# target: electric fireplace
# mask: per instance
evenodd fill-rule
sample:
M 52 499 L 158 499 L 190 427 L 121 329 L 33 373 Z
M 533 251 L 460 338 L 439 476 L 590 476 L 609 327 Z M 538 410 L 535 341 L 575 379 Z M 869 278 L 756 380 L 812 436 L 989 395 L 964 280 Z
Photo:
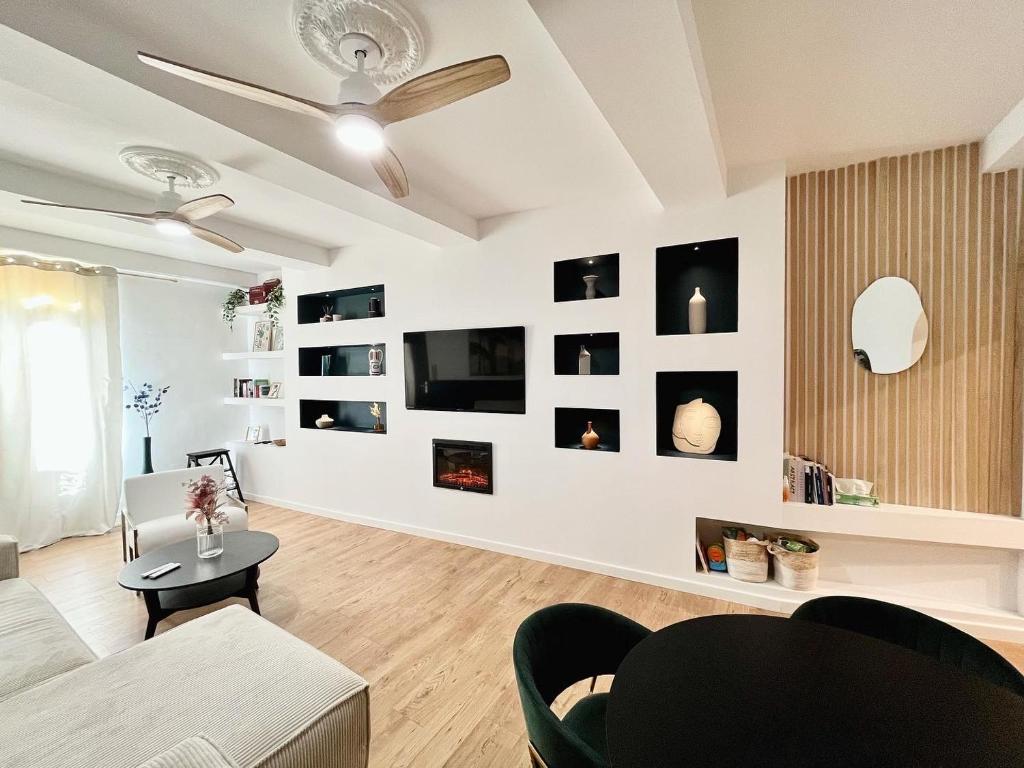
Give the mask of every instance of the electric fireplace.
M 435 487 L 489 494 L 493 494 L 492 443 L 486 442 L 456 441 L 434 439 L 432 443 L 433 449 L 433 483 Z

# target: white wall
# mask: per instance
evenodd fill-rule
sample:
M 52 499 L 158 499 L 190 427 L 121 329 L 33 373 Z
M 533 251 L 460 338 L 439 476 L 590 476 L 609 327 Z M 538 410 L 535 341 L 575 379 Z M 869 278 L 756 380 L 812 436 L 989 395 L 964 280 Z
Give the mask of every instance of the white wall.
M 157 385 L 170 385 L 163 407 L 151 423 L 154 467 L 157 471 L 185 467 L 185 452 L 220 447 L 227 439 L 244 433 L 244 409 L 233 409 L 223 404 L 223 397 L 230 393 L 232 375 L 229 365 L 221 360 L 221 353 L 232 348 L 232 335 L 220 319 L 220 305 L 229 289 L 223 287 L 187 282 L 171 282 L 124 276 L 119 278 L 123 375 L 138 386 L 147 381 Z M 125 411 L 123 432 L 124 476 L 137 475 L 142 469 L 143 420 L 133 412 Z
M 700 209 L 650 212 L 623 205 L 528 212 L 485 222 L 480 243 L 444 249 L 345 248 L 331 269 L 308 273 L 286 270 L 284 280 L 289 300 L 304 292 L 385 283 L 387 318 L 296 326 L 294 302 L 286 308 L 287 449 L 249 448 L 241 460 L 247 492 L 296 507 L 381 523 L 388 526 L 661 582 L 693 575 L 695 515 L 735 518 L 746 506 L 778 499 L 783 420 L 784 178 L 780 169 L 763 175 L 722 203 Z M 404 409 L 402 331 L 521 324 L 527 328 L 527 414 L 521 415 L 422 412 Z M 740 267 L 739 334 L 657 337 L 654 333 L 654 259 L 656 247 L 738 235 Z M 739 370 L 739 461 L 725 462 L 659 457 L 655 454 L 655 374 L 658 370 Z M 487 496 L 436 489 L 431 486 L 431 438 L 492 441 L 495 448 L 495 494 Z M 298 378 L 296 346 L 385 341 L 389 355 L 386 378 Z M 552 297 L 553 261 L 619 251 L 622 295 L 617 299 L 555 304 Z M 553 335 L 589 331 L 620 332 L 621 376 L 583 378 L 553 376 Z M 385 400 L 389 407 L 387 436 L 298 429 L 298 398 Z M 621 453 L 594 453 L 553 447 L 555 406 L 594 406 L 621 410 Z

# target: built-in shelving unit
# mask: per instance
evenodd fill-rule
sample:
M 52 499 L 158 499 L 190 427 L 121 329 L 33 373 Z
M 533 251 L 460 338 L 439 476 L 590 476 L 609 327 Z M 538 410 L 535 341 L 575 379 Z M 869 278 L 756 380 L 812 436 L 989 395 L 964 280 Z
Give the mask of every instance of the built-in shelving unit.
M 380 432 L 374 429 L 375 420 L 369 410 L 374 401 L 323 400 L 301 399 L 299 403 L 300 428 L 324 431 L 341 431 L 374 434 L 386 434 L 387 422 L 387 404 L 382 401 L 377 401 L 382 413 L 381 420 L 384 428 Z M 327 428 L 321 428 L 316 425 L 316 421 L 323 413 L 334 419 L 334 425 Z
M 614 409 L 563 407 L 556 407 L 554 416 L 555 426 L 555 447 L 560 448 L 604 452 L 619 452 L 620 446 L 619 411 Z M 582 443 L 582 435 L 587 429 L 587 422 L 592 422 L 594 431 L 600 436 L 600 442 L 596 448 L 586 450 Z
M 583 277 L 594 275 L 594 279 L 595 299 L 611 298 L 619 296 L 619 253 L 613 253 L 559 261 L 554 263 L 554 302 L 586 300 L 587 284 Z
M 371 376 L 369 357 L 371 348 L 379 348 L 383 355 L 381 373 L 376 375 L 386 375 L 386 344 L 374 344 L 340 345 L 316 347 L 303 347 L 298 350 L 299 376 Z
M 556 335 L 554 339 L 554 369 L 556 375 L 579 375 L 579 357 L 581 347 L 585 347 L 590 354 L 590 375 L 619 375 L 619 334 L 614 332 Z
M 381 317 L 385 316 L 385 286 L 381 284 L 300 295 L 296 299 L 297 320 L 299 324 L 319 323 L 326 309 L 333 315 L 340 315 L 341 319 L 334 322 Z M 380 306 L 375 315 L 371 314 L 371 299 L 374 306 Z
M 659 456 L 709 460 L 737 461 L 737 371 L 672 371 L 656 373 L 656 451 Z M 676 408 L 699 398 L 715 407 L 721 419 L 721 433 L 712 454 L 698 454 L 679 451 L 674 445 L 672 430 Z
M 656 335 L 671 335 L 690 334 L 689 321 L 689 302 L 698 286 L 706 304 L 706 333 L 729 333 L 738 331 L 738 238 L 727 238 L 658 248 L 656 252 Z
M 272 407 L 281 408 L 285 407 L 285 401 L 283 398 L 253 397 L 249 398 L 231 397 L 224 397 L 224 403 L 230 405 L 268 407 Z

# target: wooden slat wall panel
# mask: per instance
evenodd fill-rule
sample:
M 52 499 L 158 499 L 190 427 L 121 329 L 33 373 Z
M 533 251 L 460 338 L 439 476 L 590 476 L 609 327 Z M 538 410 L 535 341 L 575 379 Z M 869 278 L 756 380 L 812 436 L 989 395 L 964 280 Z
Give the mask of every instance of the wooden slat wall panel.
M 1024 270 L 1018 270 L 1022 245 L 1022 187 L 1019 169 L 997 174 L 979 174 L 979 145 L 975 143 L 793 176 L 787 180 L 786 450 L 827 463 L 838 476 L 873 479 L 881 499 L 891 503 L 1020 515 L 1023 440 L 1020 425 L 1024 375 L 1015 360 L 1024 360 L 1024 309 L 1017 300 L 1024 291 Z M 856 297 L 878 276 L 901 275 L 918 287 L 929 322 L 929 344 L 921 361 L 907 372 L 886 376 L 870 374 L 857 365 L 852 355 L 850 313 Z

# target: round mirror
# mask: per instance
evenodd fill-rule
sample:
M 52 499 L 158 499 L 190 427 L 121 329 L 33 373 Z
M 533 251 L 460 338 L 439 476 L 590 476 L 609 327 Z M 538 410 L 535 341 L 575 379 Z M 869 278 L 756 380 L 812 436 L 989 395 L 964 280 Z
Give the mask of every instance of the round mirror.
M 926 347 L 928 335 L 928 321 L 916 288 L 907 280 L 896 277 L 884 277 L 875 281 L 862 292 L 855 302 L 852 313 L 852 344 L 855 357 L 867 370 L 879 374 L 891 374 L 907 370 L 921 358 Z

